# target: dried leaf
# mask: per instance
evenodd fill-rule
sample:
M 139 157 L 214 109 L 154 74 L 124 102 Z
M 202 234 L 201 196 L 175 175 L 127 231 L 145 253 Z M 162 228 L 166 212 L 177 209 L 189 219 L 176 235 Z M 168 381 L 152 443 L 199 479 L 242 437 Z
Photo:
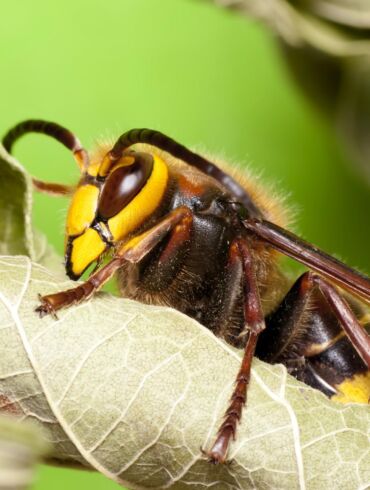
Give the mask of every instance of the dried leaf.
M 28 488 L 33 480 L 34 468 L 41 455 L 45 455 L 48 449 L 47 445 L 41 438 L 39 434 L 28 424 L 21 424 L 9 417 L 1 416 L 0 419 L 0 490 L 20 490 Z M 0 405 L 4 405 L 4 400 L 0 398 Z
M 337 125 L 347 144 L 353 160 L 358 162 L 363 172 L 368 178 L 370 183 L 370 80 L 370 56 L 365 59 L 355 59 L 348 61 L 347 69 L 343 77 L 343 81 L 341 91 L 341 97 L 339 98 L 337 114 Z
M 63 261 L 55 252 L 53 248 L 48 244 L 45 236 L 32 228 L 32 198 L 33 194 L 32 179 L 18 161 L 8 154 L 0 143 L 0 221 L 2 232 L 0 235 L 0 255 L 10 255 L 23 254 L 28 256 L 38 263 L 46 266 L 50 269 L 64 275 Z
M 253 16 L 267 24 L 289 44 L 296 47 L 307 45 L 332 55 L 341 57 L 370 55 L 370 42 L 368 32 L 359 30 L 362 27 L 370 27 L 370 13 L 369 4 L 358 2 L 358 4 L 344 5 L 345 0 L 328 1 L 312 0 L 300 1 L 278 0 L 262 0 L 258 2 L 251 0 L 212 0 L 217 4 L 236 11 Z M 342 22 L 347 21 L 346 29 L 343 28 L 342 23 L 338 24 L 334 22 L 334 17 L 340 17 Z M 357 28 L 355 31 L 347 28 L 352 25 Z M 355 24 L 355 19 L 359 19 L 359 25 Z
M 31 222 L 32 191 L 31 180 L 19 163 L 5 151 L 0 144 L 0 173 L 1 177 L 0 208 L 0 222 L 2 226 L 2 231 L 0 235 L 0 254 L 4 255 L 9 254 L 25 254 L 31 257 L 34 255 Z
M 301 0 L 295 3 L 306 9 L 310 12 L 322 18 L 334 23 L 345 26 L 350 26 L 357 29 L 368 28 L 370 27 L 370 5 L 368 0 Z
M 33 420 L 45 430 L 54 447 L 54 458 L 95 468 L 110 478 L 131 488 L 197 488 L 218 483 L 216 488 L 329 488 L 335 478 L 336 488 L 365 488 L 370 482 L 370 462 L 369 441 L 370 413 L 368 406 L 335 404 L 322 395 L 291 378 L 282 366 L 270 366 L 255 360 L 247 408 L 230 455 L 235 462 L 230 466 L 213 467 L 203 459 L 199 448 L 209 446 L 225 409 L 240 362 L 241 352 L 227 345 L 193 320 L 171 309 L 147 306 L 101 293 L 89 302 L 60 313 L 58 322 L 48 317 L 40 320 L 33 310 L 37 304 L 37 293 L 53 292 L 70 286 L 69 281 L 57 282 L 51 273 L 24 257 L 0 258 L 0 391 L 18 416 Z
M 365 0 L 211 0 L 217 4 L 259 19 L 277 34 L 277 38 L 290 69 L 302 88 L 316 105 L 329 115 L 334 126 L 339 129 L 338 136 L 340 141 L 344 140 L 350 156 L 370 182 L 370 146 L 369 142 L 370 112 L 370 2 Z

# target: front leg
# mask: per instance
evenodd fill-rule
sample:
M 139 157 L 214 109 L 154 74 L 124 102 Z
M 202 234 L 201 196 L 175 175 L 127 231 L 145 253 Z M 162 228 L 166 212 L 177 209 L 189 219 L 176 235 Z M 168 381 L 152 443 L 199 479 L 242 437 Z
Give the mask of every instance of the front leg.
M 56 318 L 56 311 L 74 304 L 79 303 L 88 299 L 108 281 L 112 277 L 114 273 L 122 264 L 122 259 L 116 257 L 105 266 L 90 276 L 88 280 L 74 288 L 44 296 L 39 295 L 40 305 L 34 310 L 42 317 L 49 314 Z
M 120 248 L 113 259 L 103 267 L 95 272 L 83 283 L 74 288 L 56 293 L 40 297 L 41 304 L 35 310 L 42 317 L 49 314 L 56 316 L 56 311 L 88 299 L 105 284 L 124 263 L 126 261 L 137 263 L 146 255 L 172 230 L 182 233 L 183 225 L 187 228 L 191 225 L 192 219 L 192 213 L 187 207 L 181 207 L 174 210 L 168 215 L 157 225 L 142 234 L 131 239 Z

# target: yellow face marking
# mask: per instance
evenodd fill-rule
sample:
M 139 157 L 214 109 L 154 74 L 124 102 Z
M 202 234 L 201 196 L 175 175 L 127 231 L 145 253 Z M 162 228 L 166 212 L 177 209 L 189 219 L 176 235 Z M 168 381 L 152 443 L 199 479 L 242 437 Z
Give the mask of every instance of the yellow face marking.
M 333 345 L 341 339 L 345 337 L 345 332 L 342 330 L 334 337 L 325 342 L 319 343 L 314 343 L 308 346 L 304 353 L 305 357 L 309 357 L 317 355 L 329 349 Z M 358 321 L 362 327 L 366 327 L 370 322 L 370 313 L 367 313 L 361 317 Z
M 154 162 L 152 172 L 146 184 L 130 203 L 115 216 L 108 220 L 108 225 L 114 240 L 115 241 L 121 240 L 129 233 L 139 226 L 143 221 L 155 211 L 161 200 L 165 191 L 168 179 L 168 169 L 165 163 L 157 156 L 153 154 Z
M 354 402 L 367 404 L 370 403 L 370 371 L 363 374 L 356 374 L 351 378 L 344 381 L 336 387 L 339 392 L 338 394 L 333 396 L 332 400 L 344 403 Z
M 121 158 L 120 159 L 117 163 L 113 163 L 109 156 L 109 152 L 104 158 L 98 170 L 99 177 L 100 176 L 107 176 L 108 173 L 114 169 L 112 168 L 116 169 L 120 167 L 133 165 L 132 164 L 136 161 L 134 157 L 130 155 L 126 155 Z
M 95 217 L 97 206 L 99 193 L 99 189 L 93 185 L 87 184 L 89 185 L 83 185 L 77 189 L 72 199 L 67 217 L 67 236 L 80 235 L 91 223 Z
M 98 172 L 101 164 L 99 160 L 98 162 L 92 163 L 91 162 L 87 169 L 87 172 L 90 176 L 95 177 L 98 175 Z
M 97 232 L 94 229 L 90 228 L 80 236 L 73 240 L 72 244 L 71 261 L 71 267 L 72 271 L 75 275 L 79 275 L 94 261 L 103 253 L 107 246 L 102 240 Z

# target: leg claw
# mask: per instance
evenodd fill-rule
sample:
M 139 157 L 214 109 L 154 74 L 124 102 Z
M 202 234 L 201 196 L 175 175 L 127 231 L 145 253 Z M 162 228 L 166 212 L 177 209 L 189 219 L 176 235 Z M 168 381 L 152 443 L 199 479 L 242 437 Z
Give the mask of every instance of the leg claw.
M 54 309 L 52 305 L 48 300 L 46 296 L 42 297 L 39 293 L 38 298 L 41 304 L 36 308 L 35 307 L 35 312 L 38 313 L 40 318 L 42 318 L 47 315 L 51 315 L 56 321 L 58 318 Z
M 207 459 L 208 463 L 215 465 L 222 464 L 227 465 L 231 465 L 233 461 L 234 460 L 227 460 L 224 455 L 222 455 L 218 452 L 212 451 L 208 451 L 200 447 L 200 450 L 203 456 Z

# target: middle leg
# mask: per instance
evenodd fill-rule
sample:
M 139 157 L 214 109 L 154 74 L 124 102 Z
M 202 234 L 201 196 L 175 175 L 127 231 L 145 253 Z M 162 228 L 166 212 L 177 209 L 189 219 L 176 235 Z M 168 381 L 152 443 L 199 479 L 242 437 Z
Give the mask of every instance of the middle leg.
M 223 463 L 226 461 L 228 449 L 231 441 L 235 439 L 237 425 L 241 418 L 243 408 L 246 402 L 247 389 L 249 384 L 252 360 L 255 351 L 258 338 L 260 334 L 265 328 L 264 316 L 262 311 L 252 255 L 246 242 L 241 237 L 232 243 L 230 249 L 230 257 L 229 264 L 233 264 L 237 260 L 241 261 L 243 270 L 244 323 L 244 328 L 239 337 L 246 339 L 242 363 L 236 378 L 236 383 L 227 409 L 224 416 L 224 420 L 218 431 L 215 441 L 210 451 L 204 451 L 210 462 L 215 463 Z

